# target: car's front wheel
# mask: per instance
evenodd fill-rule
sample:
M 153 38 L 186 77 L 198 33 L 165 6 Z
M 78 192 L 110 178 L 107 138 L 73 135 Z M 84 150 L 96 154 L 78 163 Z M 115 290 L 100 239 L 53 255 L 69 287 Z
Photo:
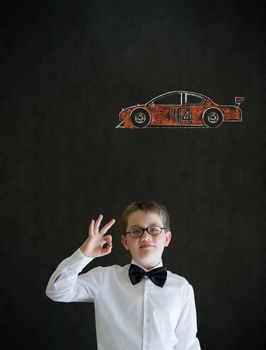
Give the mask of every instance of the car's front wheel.
M 223 121 L 223 116 L 222 112 L 218 109 L 214 108 L 210 108 L 205 111 L 203 115 L 203 120 L 204 124 L 208 127 L 217 127 L 221 125 Z
M 131 121 L 135 128 L 143 128 L 150 124 L 150 119 L 151 121 L 150 115 L 147 110 L 141 108 L 137 108 L 139 109 L 136 109 L 132 112 L 130 117 Z

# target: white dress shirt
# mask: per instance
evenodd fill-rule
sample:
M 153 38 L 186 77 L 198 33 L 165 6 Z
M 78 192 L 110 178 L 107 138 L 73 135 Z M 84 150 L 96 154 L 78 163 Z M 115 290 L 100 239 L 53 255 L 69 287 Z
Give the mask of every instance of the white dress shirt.
M 61 262 L 49 280 L 45 294 L 54 301 L 67 302 L 94 302 L 98 350 L 200 350 L 199 342 L 196 336 L 197 331 L 196 316 L 193 288 L 185 278 L 167 271 L 167 279 L 163 288 L 157 286 L 147 277 L 137 284 L 133 286 L 128 276 L 129 264 L 123 267 L 116 265 L 105 267 L 100 266 L 91 270 L 86 273 L 78 275 L 82 270 L 92 259 L 83 255 L 79 248 L 73 255 Z M 162 266 L 161 262 L 157 267 Z M 136 261 L 131 261 L 137 265 Z

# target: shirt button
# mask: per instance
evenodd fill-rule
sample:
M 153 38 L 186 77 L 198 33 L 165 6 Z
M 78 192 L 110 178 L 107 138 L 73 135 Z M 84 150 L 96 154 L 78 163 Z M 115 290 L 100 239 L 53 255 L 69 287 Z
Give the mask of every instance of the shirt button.
M 150 321 L 147 317 L 146 322 L 147 323 L 151 322 Z
M 148 344 L 147 346 L 146 344 L 146 348 L 147 350 L 151 348 L 152 347 Z

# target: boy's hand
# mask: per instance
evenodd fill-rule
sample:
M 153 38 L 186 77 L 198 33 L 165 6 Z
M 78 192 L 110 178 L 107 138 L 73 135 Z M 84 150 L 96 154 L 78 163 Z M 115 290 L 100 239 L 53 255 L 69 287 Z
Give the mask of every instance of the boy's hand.
M 110 235 L 104 236 L 107 232 L 115 222 L 115 218 L 111 220 L 99 230 L 101 222 L 104 216 L 100 214 L 96 221 L 92 219 L 88 231 L 88 237 L 80 248 L 81 252 L 86 256 L 94 258 L 99 257 L 106 255 L 110 253 L 112 249 L 112 236 Z M 106 245 L 106 247 L 103 246 Z

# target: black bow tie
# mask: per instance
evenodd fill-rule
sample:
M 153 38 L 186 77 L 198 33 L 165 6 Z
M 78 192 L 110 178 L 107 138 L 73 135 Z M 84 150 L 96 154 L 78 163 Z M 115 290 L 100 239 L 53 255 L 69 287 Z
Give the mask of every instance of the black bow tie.
M 153 283 L 158 286 L 163 287 L 165 283 L 167 276 L 167 270 L 165 266 L 159 267 L 147 272 L 146 272 L 141 268 L 137 265 L 131 264 L 131 265 L 129 269 L 129 277 L 133 285 L 139 283 L 144 276 L 148 276 Z

